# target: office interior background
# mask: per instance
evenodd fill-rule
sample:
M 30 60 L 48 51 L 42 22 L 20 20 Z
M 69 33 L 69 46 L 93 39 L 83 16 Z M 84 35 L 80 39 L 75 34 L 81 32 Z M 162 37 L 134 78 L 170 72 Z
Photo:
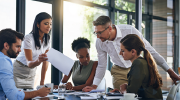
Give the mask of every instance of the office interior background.
M 26 35 L 30 33 L 32 29 L 33 23 L 36 15 L 41 12 L 48 12 L 53 18 L 53 22 L 51 34 L 51 47 L 61 52 L 65 55 L 73 59 L 73 60 L 77 60 L 76 55 L 71 48 L 71 44 L 73 40 L 79 37 L 86 37 L 91 41 L 90 56 L 92 60 L 97 60 L 97 54 L 95 46 L 96 36 L 93 35 L 94 28 L 92 22 L 94 20 L 101 15 L 105 15 L 109 16 L 114 24 L 128 24 L 132 25 L 138 29 L 151 44 L 159 54 L 161 54 L 167 62 L 170 67 L 178 74 L 178 67 L 180 67 L 179 52 L 180 42 L 179 31 L 180 27 L 179 23 L 180 15 L 179 17 L 180 2 L 177 0 L 0 0 L 0 30 L 7 28 L 13 29 Z M 61 72 L 49 64 L 49 66 L 46 75 L 45 83 L 53 83 L 58 85 L 63 76 Z M 173 83 L 169 76 L 162 68 L 158 66 L 159 71 L 163 79 L 163 90 L 169 90 Z M 34 87 L 40 84 L 41 68 L 41 64 L 36 71 L 36 77 Z M 107 69 L 111 71 L 112 64 L 109 58 L 107 60 Z

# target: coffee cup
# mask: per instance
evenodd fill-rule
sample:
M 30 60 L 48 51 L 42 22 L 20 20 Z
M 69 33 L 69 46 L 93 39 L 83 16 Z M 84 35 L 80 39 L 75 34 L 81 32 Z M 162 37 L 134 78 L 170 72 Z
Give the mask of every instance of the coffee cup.
M 135 96 L 135 94 L 133 93 L 125 93 L 124 96 L 123 100 L 134 100 Z

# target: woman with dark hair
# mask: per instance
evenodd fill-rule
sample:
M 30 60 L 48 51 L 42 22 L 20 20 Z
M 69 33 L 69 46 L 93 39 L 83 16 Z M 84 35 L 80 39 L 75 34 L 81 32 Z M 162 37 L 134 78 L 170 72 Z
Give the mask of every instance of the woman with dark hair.
M 131 68 L 127 76 L 128 80 L 128 84 L 126 84 L 126 83 L 120 86 L 120 91 L 121 93 L 125 93 L 125 92 L 138 94 L 139 97 L 145 98 L 158 99 L 162 99 L 162 95 L 161 88 L 160 88 L 162 85 L 162 79 L 158 71 L 156 62 L 155 61 L 151 54 L 150 54 L 148 50 L 145 49 L 145 46 L 142 40 L 137 35 L 133 34 L 128 34 L 130 35 L 126 35 L 120 42 L 121 43 L 120 48 L 121 48 L 120 55 L 122 55 L 125 61 L 126 60 L 130 60 L 132 63 Z M 141 57 L 140 55 L 143 50 L 144 54 L 144 57 Z M 115 89 L 114 91 L 116 91 Z
M 26 35 L 22 43 L 21 51 L 13 65 L 14 66 L 13 75 L 14 73 L 14 78 L 17 88 L 24 88 L 26 89 L 33 88 L 35 75 L 36 73 L 37 66 L 39 66 L 42 62 L 41 78 L 40 85 L 44 85 L 45 76 L 48 66 L 48 62 L 46 57 L 47 57 L 46 53 L 47 53 L 50 47 L 50 38 L 49 34 L 52 26 L 52 18 L 48 13 L 42 12 L 38 14 L 37 14 L 35 19 L 34 22 L 32 32 L 31 30 L 30 34 Z
M 84 87 L 92 85 L 96 69 L 97 65 L 97 63 L 99 62 L 90 60 L 90 53 L 89 55 L 90 41 L 88 39 L 84 38 L 80 38 L 82 37 L 78 38 L 78 39 L 73 41 L 72 45 L 72 49 L 75 53 L 76 51 L 76 57 L 80 60 L 75 61 L 75 62 L 68 76 L 65 75 L 61 82 L 64 83 L 66 83 L 69 79 L 72 73 L 72 78 L 74 85 L 73 87 L 71 83 L 72 82 L 68 82 L 66 85 L 66 89 L 73 90 L 82 90 Z

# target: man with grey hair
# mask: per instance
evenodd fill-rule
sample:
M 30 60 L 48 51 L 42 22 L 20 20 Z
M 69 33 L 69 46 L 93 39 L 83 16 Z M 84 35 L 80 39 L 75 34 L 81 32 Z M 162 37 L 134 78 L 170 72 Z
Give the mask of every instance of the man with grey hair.
M 113 64 L 111 71 L 111 72 L 113 79 L 113 85 L 115 89 L 119 89 L 119 86 L 123 84 L 128 82 L 127 75 L 130 69 L 130 67 L 132 63 L 128 60 L 124 60 L 122 56 L 119 54 L 121 49 L 120 46 L 120 42 L 122 38 L 129 34 L 135 34 L 139 36 L 143 41 L 145 45 L 145 47 L 152 55 L 156 61 L 156 63 L 160 66 L 166 71 L 167 71 L 170 76 L 175 83 L 178 80 L 180 80 L 180 78 L 167 64 L 164 58 L 158 53 L 155 50 L 150 44 L 137 29 L 130 25 L 112 25 L 111 19 L 107 16 L 99 16 L 94 22 L 93 20 L 93 24 L 95 27 L 95 31 L 94 33 L 97 37 L 96 43 L 96 47 L 98 55 L 98 64 L 92 86 L 88 86 L 83 89 L 83 91 L 89 91 L 93 89 L 96 89 L 98 85 L 101 81 L 105 74 L 105 72 L 107 64 L 107 54 L 109 55 Z

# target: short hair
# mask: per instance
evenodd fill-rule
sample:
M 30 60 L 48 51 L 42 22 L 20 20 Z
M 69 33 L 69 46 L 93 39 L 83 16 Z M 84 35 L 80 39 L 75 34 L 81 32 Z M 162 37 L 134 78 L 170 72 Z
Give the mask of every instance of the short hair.
M 79 37 L 79 38 L 73 41 L 72 46 L 72 50 L 77 53 L 79 49 L 84 48 L 88 48 L 89 50 L 90 46 L 90 42 L 87 38 Z
M 112 21 L 111 21 L 110 17 L 106 16 L 102 15 L 104 16 L 99 16 L 94 22 L 93 20 L 93 25 L 96 26 L 100 25 L 104 26 L 107 25 L 108 22 L 111 26 L 112 25 Z
M 0 31 L 0 50 L 1 52 L 4 47 L 4 43 L 7 42 L 11 47 L 12 43 L 16 43 L 16 37 L 22 40 L 23 40 L 24 36 L 24 34 L 18 32 L 11 29 L 4 29 Z

